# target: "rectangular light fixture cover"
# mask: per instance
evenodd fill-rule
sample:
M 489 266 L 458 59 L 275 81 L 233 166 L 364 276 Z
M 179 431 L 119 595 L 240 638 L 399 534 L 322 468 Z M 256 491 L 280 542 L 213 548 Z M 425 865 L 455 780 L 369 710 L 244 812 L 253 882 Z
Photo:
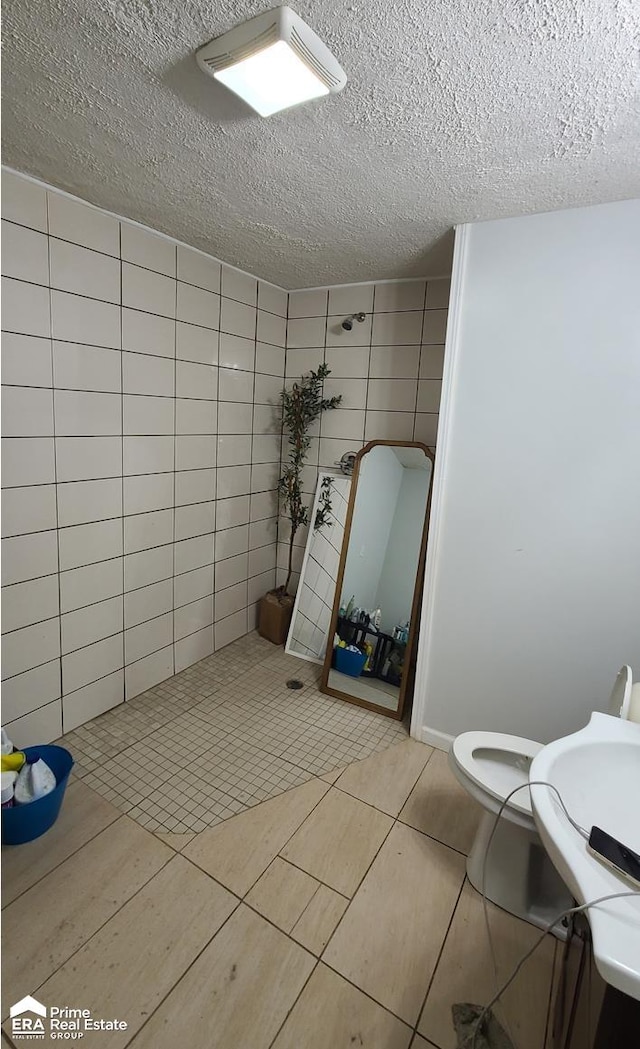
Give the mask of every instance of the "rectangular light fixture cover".
M 238 26 L 198 50 L 195 57 L 203 71 L 221 82 L 246 102 L 263 117 L 320 96 L 340 91 L 346 83 L 346 75 L 332 54 L 310 27 L 286 5 L 258 16 Z

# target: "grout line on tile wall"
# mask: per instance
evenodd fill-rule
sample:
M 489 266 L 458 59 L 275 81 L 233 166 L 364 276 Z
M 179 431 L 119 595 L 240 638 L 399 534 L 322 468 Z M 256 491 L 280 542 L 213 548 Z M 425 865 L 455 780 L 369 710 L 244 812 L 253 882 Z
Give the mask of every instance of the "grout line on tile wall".
M 208 295 L 216 296 L 220 300 L 224 298 L 243 306 L 248 306 L 257 312 L 259 307 L 227 295 L 223 296 L 216 292 L 211 292 L 205 287 L 201 287 L 197 284 L 191 284 L 185 280 L 179 280 L 157 270 L 150 270 L 148 266 L 143 266 L 115 255 L 111 255 L 94 248 L 87 248 L 85 244 L 80 244 L 73 240 L 65 240 L 61 237 L 56 237 L 45 234 L 49 240 L 59 240 L 63 243 L 71 244 L 75 248 L 119 262 L 121 266 L 121 302 L 111 299 L 100 298 L 81 292 L 72 291 L 66 287 L 60 287 L 56 284 L 48 284 L 49 292 L 57 292 L 61 295 L 70 295 L 78 299 L 87 299 L 91 302 L 103 302 L 108 305 L 115 306 L 152 317 L 163 317 L 167 320 L 179 321 L 180 324 L 188 324 L 192 327 L 207 328 L 211 330 L 221 330 L 217 328 L 212 328 L 208 325 L 175 317 L 170 314 L 159 313 L 153 309 L 144 309 L 140 306 L 135 306 L 122 302 L 122 265 L 131 265 L 133 270 L 141 270 L 154 276 L 173 281 L 175 285 L 184 284 Z M 23 277 L 16 277 L 11 274 L 4 274 L 7 280 L 15 280 L 22 284 L 29 284 L 34 287 L 48 287 L 36 280 L 27 280 Z M 28 231 L 28 227 L 19 222 L 13 222 L 12 225 Z M 225 331 L 220 334 L 227 335 L 236 335 L 235 331 Z M 271 346 L 276 346 L 276 343 L 270 343 L 268 339 L 259 340 Z M 262 313 L 268 313 L 272 317 L 279 317 L 279 314 L 271 314 L 268 308 Z M 64 343 L 71 340 L 59 340 Z M 132 350 L 132 352 L 141 352 L 141 350 Z M 15 333 L 21 336 L 25 333 Z
M 369 400 L 371 384 L 371 363 L 374 332 L 375 310 L 375 284 L 373 290 L 371 312 L 371 323 L 367 359 L 367 371 L 365 383 L 365 397 L 364 428 L 361 447 L 365 446 L 368 441 L 368 427 L 370 411 L 369 406 Z
M 177 475 L 177 448 L 178 444 L 177 421 L 177 405 L 178 401 L 177 378 L 177 309 L 178 271 L 177 246 L 173 246 L 176 270 L 176 278 L 174 290 L 175 317 L 173 327 L 174 361 L 173 372 L 173 466 L 172 491 L 172 544 L 171 605 L 172 622 L 171 627 L 171 635 L 172 639 L 171 650 L 171 667 L 174 677 L 176 666 L 176 634 L 175 630 L 176 612 L 175 594 L 176 590 L 176 574 L 175 570 L 176 558 L 176 497 Z M 218 312 L 220 302 L 219 298 L 218 303 Z
M 422 307 L 422 319 L 420 333 L 420 344 L 418 356 L 418 374 L 415 385 L 415 395 L 413 411 L 414 416 L 413 423 L 412 437 L 415 442 L 416 438 L 416 431 L 420 385 L 420 375 L 422 360 L 424 330 L 427 305 L 427 299 L 428 281 L 425 281 L 424 295 Z
M 254 328 L 253 358 L 254 362 L 252 391 L 250 457 L 250 490 L 248 504 L 247 556 L 247 565 L 249 560 L 251 547 L 252 511 L 252 503 L 255 459 L 256 447 L 255 416 L 256 394 L 258 367 L 258 310 L 256 309 Z M 249 570 L 247 566 L 247 576 L 244 584 L 245 588 L 246 628 L 249 629 Z M 256 308 L 258 304 L 258 282 L 256 282 Z M 277 543 L 277 523 L 276 525 L 276 545 Z
M 125 552 L 126 548 L 125 533 L 125 482 L 124 459 L 124 374 L 123 337 L 123 281 L 122 258 L 122 225 L 118 222 L 119 268 L 120 306 L 119 316 L 120 332 L 120 434 L 121 456 L 121 528 L 122 550 L 122 695 L 120 702 L 127 702 L 127 693 L 125 618 Z
M 60 536 L 56 440 L 55 382 L 54 371 L 53 338 L 53 318 L 51 294 L 51 264 L 49 226 L 49 197 L 45 194 L 46 223 L 47 227 L 47 261 L 49 284 L 48 300 L 49 314 L 49 347 L 51 367 L 52 396 L 53 464 L 54 469 L 53 478 L 55 497 L 56 564 L 56 572 L 51 574 L 57 574 L 59 645 L 58 667 L 60 718 L 61 732 L 64 732 L 63 676 L 62 661 L 63 644 L 62 629 L 62 607 L 60 557 Z M 40 707 L 34 709 L 41 709 L 49 704 L 44 704 Z M 27 672 L 36 668 L 27 668 Z

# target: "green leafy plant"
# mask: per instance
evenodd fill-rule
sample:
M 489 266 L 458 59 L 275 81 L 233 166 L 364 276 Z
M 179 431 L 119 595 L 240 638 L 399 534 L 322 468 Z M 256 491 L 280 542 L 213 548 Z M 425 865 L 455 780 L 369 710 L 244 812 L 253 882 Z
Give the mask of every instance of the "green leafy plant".
M 316 514 L 313 527 L 315 532 L 326 525 L 331 526 L 332 522 L 331 517 L 332 506 L 331 497 L 332 493 L 333 477 L 325 476 L 322 481 Z
M 294 541 L 298 529 L 308 523 L 309 506 L 305 504 L 302 489 L 302 472 L 311 442 L 308 430 L 324 411 L 336 408 L 342 401 L 341 395 L 323 398 L 323 382 L 330 373 L 328 366 L 322 363 L 289 389 L 283 389 L 281 396 L 283 430 L 288 436 L 288 460 L 278 484 L 282 510 L 290 522 L 288 572 L 284 585 L 277 589 L 283 595 L 287 594 L 291 578 Z

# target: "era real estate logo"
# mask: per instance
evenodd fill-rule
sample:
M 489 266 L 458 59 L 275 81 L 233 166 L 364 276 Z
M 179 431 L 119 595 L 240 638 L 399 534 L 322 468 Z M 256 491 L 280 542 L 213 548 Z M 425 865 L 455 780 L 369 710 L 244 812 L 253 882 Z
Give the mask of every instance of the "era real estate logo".
M 12 1036 L 19 1038 L 24 1037 L 43 1039 L 45 1035 L 45 1026 L 44 1021 L 47 1017 L 47 1008 L 30 995 L 10 1007 L 10 1013 Z
M 29 994 L 10 1008 L 11 1034 L 13 1039 L 32 1039 L 43 1040 L 47 1035 L 50 1039 L 69 1041 L 83 1039 L 85 1032 L 127 1030 L 128 1022 L 114 1018 L 109 1020 L 94 1018 L 89 1009 L 72 1008 L 65 1006 L 52 1006 L 48 1008 Z

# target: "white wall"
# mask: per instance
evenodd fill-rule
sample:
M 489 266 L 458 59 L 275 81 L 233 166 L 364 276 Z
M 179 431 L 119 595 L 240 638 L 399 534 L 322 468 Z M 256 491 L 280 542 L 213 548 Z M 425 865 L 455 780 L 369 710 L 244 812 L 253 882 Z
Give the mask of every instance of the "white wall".
M 275 583 L 277 507 L 280 443 L 274 408 L 284 381 L 287 293 L 196 251 L 6 170 L 2 180 L 3 253 L 2 352 L 3 493 L 2 530 L 2 662 L 4 723 L 17 745 L 49 741 L 181 670 L 254 628 L 256 600 Z
M 431 473 L 431 462 L 429 461 L 427 470 L 404 468 L 395 511 L 374 604 L 382 613 L 382 629 L 390 633 L 395 626 L 410 619 Z
M 403 468 L 393 451 L 385 446 L 377 446 L 364 457 L 359 471 L 357 491 L 342 588 L 342 603 L 346 604 L 353 594 L 356 606 L 369 610 L 374 609 L 379 584 L 403 475 Z
M 479 728 L 529 736 L 544 742 L 581 727 L 594 707 L 603 709 L 618 666 L 628 661 L 640 678 L 640 200 L 467 226 L 458 231 L 448 332 L 413 731 L 428 740 Z

